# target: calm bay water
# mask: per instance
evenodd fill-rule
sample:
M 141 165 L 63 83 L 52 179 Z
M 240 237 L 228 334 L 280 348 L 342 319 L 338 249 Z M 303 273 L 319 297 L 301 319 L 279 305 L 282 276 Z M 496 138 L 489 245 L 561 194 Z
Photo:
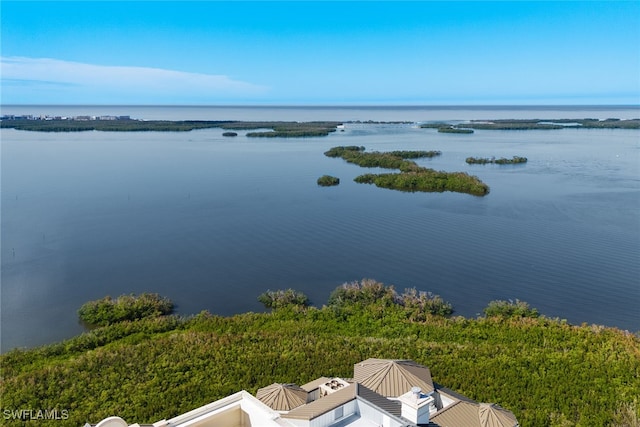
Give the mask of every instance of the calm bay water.
M 399 288 L 414 287 L 436 293 L 452 303 L 458 315 L 476 316 L 491 299 L 524 299 L 545 314 L 575 323 L 588 322 L 640 331 L 640 132 L 631 130 L 477 131 L 472 135 L 442 134 L 413 125 L 353 124 L 324 138 L 276 139 L 224 138 L 220 129 L 175 133 L 117 133 L 93 132 L 54 134 L 2 130 L 1 306 L 2 352 L 17 346 L 32 346 L 67 338 L 82 331 L 75 311 L 87 300 L 126 293 L 157 292 L 174 300 L 181 315 L 207 310 L 224 315 L 263 309 L 255 298 L 266 289 L 294 288 L 305 292 L 316 305 L 323 305 L 332 289 L 344 282 L 370 277 Z M 111 114 L 150 119 L 267 120 L 458 120 L 504 118 L 631 118 L 640 116 L 639 108 L 587 107 L 446 107 L 314 107 L 3 107 L 2 114 L 96 115 Z M 434 169 L 465 171 L 478 176 L 492 188 L 484 198 L 452 193 L 402 193 L 354 183 L 352 179 L 366 170 L 322 154 L 335 145 L 362 145 L 371 150 L 416 149 L 441 150 L 443 156 L 418 162 Z M 528 156 L 526 166 L 466 165 L 467 156 L 495 157 Z M 318 188 L 314 180 L 326 173 L 342 178 L 339 187 Z

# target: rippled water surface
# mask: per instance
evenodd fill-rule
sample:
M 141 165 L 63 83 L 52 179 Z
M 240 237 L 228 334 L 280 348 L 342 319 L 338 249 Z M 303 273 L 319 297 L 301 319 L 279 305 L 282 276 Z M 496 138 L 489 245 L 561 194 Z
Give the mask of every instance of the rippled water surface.
M 126 293 L 157 292 L 173 299 L 182 315 L 207 310 L 224 315 L 262 308 L 255 298 L 266 289 L 294 288 L 307 293 L 316 305 L 322 305 L 336 285 L 368 276 L 403 289 L 408 286 L 431 291 L 452 302 L 457 314 L 475 317 L 491 299 L 524 299 L 545 314 L 575 323 L 590 322 L 640 331 L 640 130 L 476 131 L 473 135 L 442 134 L 410 124 L 350 124 L 325 138 L 279 139 L 224 138 L 220 129 L 175 133 L 36 133 L 2 129 L 2 281 L 1 296 L 2 350 L 51 342 L 80 333 L 76 310 L 87 300 Z M 229 109 L 192 110 L 175 107 L 138 107 L 133 117 L 262 120 L 283 120 L 288 113 L 293 120 L 463 120 L 473 118 L 527 118 L 638 117 L 638 109 L 539 109 L 531 110 L 461 109 Z M 478 176 L 491 187 L 491 194 L 482 198 L 456 193 L 401 193 L 352 182 L 366 170 L 322 154 L 335 145 L 363 145 L 369 150 L 440 150 L 443 156 L 417 161 L 422 165 L 446 171 L 465 171 Z M 526 166 L 466 165 L 466 156 L 509 157 L 515 155 L 529 157 Z M 341 177 L 340 186 L 320 189 L 314 181 L 324 173 Z M 63 106 L 40 112 L 31 107 L 32 114 L 59 114 Z M 131 114 L 124 108 L 88 114 Z M 3 114 L 24 113 L 3 107 Z

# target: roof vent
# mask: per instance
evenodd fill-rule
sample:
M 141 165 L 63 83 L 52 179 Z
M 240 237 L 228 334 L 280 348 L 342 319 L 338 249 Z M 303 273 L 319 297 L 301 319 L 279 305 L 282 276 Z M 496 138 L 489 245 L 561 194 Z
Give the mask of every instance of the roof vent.
M 321 385 L 320 384 L 321 396 L 325 396 L 329 394 L 333 393 L 349 385 L 350 384 L 340 378 L 333 378 Z

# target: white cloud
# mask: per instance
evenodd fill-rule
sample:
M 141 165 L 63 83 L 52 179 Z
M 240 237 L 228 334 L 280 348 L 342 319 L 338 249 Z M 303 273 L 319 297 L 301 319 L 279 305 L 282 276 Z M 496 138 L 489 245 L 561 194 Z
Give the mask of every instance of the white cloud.
M 267 87 L 232 79 L 226 76 L 184 72 L 155 68 L 120 66 L 107 66 L 73 62 L 47 58 L 1 57 L 2 95 L 4 104 L 17 103 L 187 103 L 214 103 L 225 100 L 260 98 L 269 91 Z

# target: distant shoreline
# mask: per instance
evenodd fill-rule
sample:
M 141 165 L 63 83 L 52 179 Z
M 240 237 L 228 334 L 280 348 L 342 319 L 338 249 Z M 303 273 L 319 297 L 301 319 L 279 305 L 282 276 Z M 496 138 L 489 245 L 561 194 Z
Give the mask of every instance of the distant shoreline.
M 572 119 L 510 119 L 468 120 L 461 123 L 453 123 L 445 121 L 425 122 L 420 124 L 412 121 L 318 121 L 234 121 L 190 120 L 148 120 L 131 118 L 131 115 L 75 115 L 69 116 L 31 115 L 17 115 L 9 114 L 0 116 L 0 127 L 27 131 L 52 132 L 102 131 L 125 132 L 154 131 L 166 132 L 189 131 L 197 129 L 218 128 L 225 130 L 247 130 L 270 129 L 270 131 L 250 132 L 246 135 L 250 137 L 299 137 L 326 136 L 345 123 L 368 124 L 419 124 L 420 128 L 435 129 L 441 133 L 460 133 L 471 134 L 476 130 L 559 130 L 567 128 L 578 129 L 640 129 L 640 119 L 626 119 L 614 118 L 598 119 L 594 118 Z
M 151 120 L 220 120 L 238 121 L 249 120 L 272 121 L 286 120 L 307 121 L 319 120 L 334 121 L 405 121 L 418 122 L 502 119 L 561 118 L 578 118 L 593 117 L 603 119 L 614 117 L 625 119 L 640 118 L 640 105 L 475 105 L 339 105 L 335 106 L 327 105 L 168 105 L 23 105 L 8 104 L 0 106 L 0 114 L 26 115 L 30 114 L 55 116 L 92 115 L 124 115 Z
M 336 122 L 252 121 L 212 121 L 190 120 L 149 120 L 133 119 L 129 116 L 119 116 L 111 115 L 93 116 L 85 115 L 68 117 L 64 116 L 37 116 L 29 115 L 23 116 L 5 115 L 0 118 L 0 127 L 27 131 L 46 132 L 72 132 L 95 131 L 120 132 L 143 132 L 148 131 L 171 132 L 181 132 L 199 129 L 218 128 L 225 130 L 253 130 L 245 135 L 249 137 L 305 137 L 324 136 L 336 131 L 338 126 L 343 123 Z

